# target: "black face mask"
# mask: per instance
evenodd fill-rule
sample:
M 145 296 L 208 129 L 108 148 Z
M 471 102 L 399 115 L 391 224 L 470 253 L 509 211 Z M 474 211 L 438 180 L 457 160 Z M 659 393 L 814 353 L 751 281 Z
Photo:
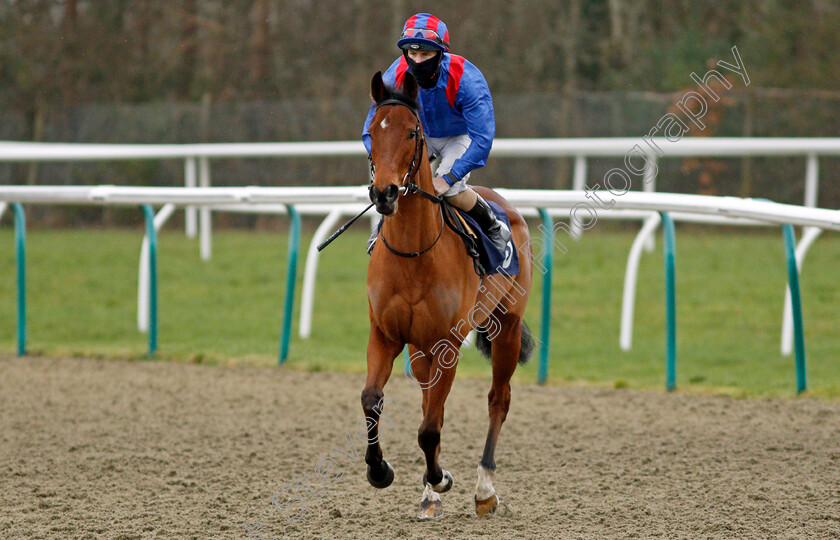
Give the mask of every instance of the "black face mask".
M 408 69 L 416 79 L 419 86 L 426 89 L 434 87 L 438 80 L 440 73 L 439 69 L 442 61 L 442 51 L 437 51 L 436 56 L 419 63 L 415 62 L 409 58 L 407 52 L 404 52 L 404 56 L 408 64 Z

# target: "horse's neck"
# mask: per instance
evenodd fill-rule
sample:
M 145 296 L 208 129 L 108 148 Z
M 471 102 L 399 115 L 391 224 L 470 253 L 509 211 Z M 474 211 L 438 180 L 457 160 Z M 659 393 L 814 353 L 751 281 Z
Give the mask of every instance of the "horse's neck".
M 439 235 L 441 226 L 441 215 L 439 206 L 419 193 L 407 195 L 401 195 L 398 205 L 397 212 L 384 220 L 383 230 L 389 244 L 400 251 L 420 251 L 430 246 Z M 424 150 L 421 157 L 421 165 L 415 177 L 418 187 L 429 193 L 434 194 L 434 188 L 428 160 Z

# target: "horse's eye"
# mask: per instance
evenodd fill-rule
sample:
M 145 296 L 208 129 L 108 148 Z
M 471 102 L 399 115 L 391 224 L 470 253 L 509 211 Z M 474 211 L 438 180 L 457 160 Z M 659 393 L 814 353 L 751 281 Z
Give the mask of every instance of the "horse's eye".
M 415 130 L 413 130 L 409 132 L 409 139 L 413 139 L 416 137 L 417 133 Z

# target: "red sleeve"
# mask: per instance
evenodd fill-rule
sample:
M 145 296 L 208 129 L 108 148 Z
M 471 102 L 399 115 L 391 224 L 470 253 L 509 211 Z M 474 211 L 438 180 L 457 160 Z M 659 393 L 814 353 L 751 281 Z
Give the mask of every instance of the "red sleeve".
M 407 62 L 404 56 L 401 56 L 398 64 L 396 69 L 395 80 L 395 87 L 397 91 L 402 91 L 403 89 L 405 74 L 407 70 L 408 66 Z
M 456 101 L 459 88 L 464 69 L 464 57 L 454 55 L 450 55 L 449 78 L 447 83 L 446 94 L 447 99 L 451 107 L 454 107 Z

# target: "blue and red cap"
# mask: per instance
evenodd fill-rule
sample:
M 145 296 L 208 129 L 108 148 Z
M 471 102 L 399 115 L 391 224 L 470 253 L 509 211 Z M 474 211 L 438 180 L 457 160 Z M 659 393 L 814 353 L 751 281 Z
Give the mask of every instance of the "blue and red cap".
M 444 22 L 432 15 L 427 13 L 418 13 L 407 20 L 400 35 L 400 38 L 397 44 L 400 49 L 411 49 L 440 50 L 448 53 L 450 45 L 448 29 Z

